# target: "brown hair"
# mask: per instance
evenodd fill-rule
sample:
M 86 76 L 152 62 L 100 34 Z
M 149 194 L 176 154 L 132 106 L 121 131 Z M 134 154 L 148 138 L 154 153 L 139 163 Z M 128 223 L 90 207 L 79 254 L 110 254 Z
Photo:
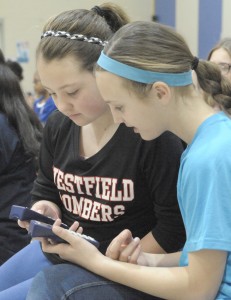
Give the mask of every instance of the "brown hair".
M 167 26 L 153 22 L 137 21 L 124 26 L 116 32 L 104 49 L 105 54 L 112 58 L 128 65 L 146 70 L 157 72 L 172 73 L 180 73 L 189 71 L 192 67 L 194 57 L 182 36 L 178 34 L 175 30 Z M 203 89 L 205 97 L 205 101 L 212 106 L 217 105 L 230 113 L 231 111 L 231 84 L 222 76 L 218 67 L 214 64 L 207 61 L 200 60 L 195 70 L 198 80 L 199 85 Z M 139 94 L 147 92 L 151 87 L 148 85 L 127 80 L 135 91 Z M 189 92 L 189 87 L 178 87 L 174 90 L 182 93 Z M 98 71 L 101 68 L 97 67 Z
M 50 31 L 64 31 L 70 34 L 82 34 L 88 38 L 92 37 L 96 37 L 104 41 L 108 39 L 122 26 L 130 21 L 124 11 L 117 5 L 110 3 L 106 3 L 99 6 L 96 6 L 90 10 L 82 9 L 71 10 L 63 12 L 56 16 L 48 20 L 43 29 L 43 32 Z M 45 60 L 49 61 L 55 59 L 60 59 L 65 57 L 71 55 L 81 62 L 83 68 L 92 71 L 95 64 L 102 50 L 102 46 L 81 41 L 73 40 L 61 37 L 54 37 L 52 36 L 43 38 L 40 42 L 37 49 L 37 56 L 42 55 Z

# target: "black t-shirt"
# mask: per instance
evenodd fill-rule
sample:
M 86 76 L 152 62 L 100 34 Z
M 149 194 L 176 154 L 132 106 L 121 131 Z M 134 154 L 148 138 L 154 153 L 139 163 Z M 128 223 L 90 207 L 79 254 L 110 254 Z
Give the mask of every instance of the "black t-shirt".
M 56 110 L 49 119 L 44 130 L 44 136 L 40 153 L 40 169 L 32 193 L 33 202 L 44 199 L 53 202 L 59 206 L 62 212 L 62 221 L 70 226 L 76 219 L 80 222 L 85 234 L 93 237 L 101 243 L 100 249 L 103 253 L 111 240 L 125 228 L 131 229 L 134 237 L 138 236 L 141 238 L 151 231 L 162 248 L 169 252 L 175 252 L 183 246 L 185 238 L 183 223 L 178 206 L 176 194 L 176 186 L 180 157 L 183 150 L 181 141 L 174 135 L 167 132 L 155 140 L 151 141 L 143 141 L 140 136 L 124 125 L 120 125 L 113 137 L 98 153 L 86 159 L 79 156 L 79 140 L 81 128 L 75 124 L 68 118 Z
M 36 170 L 34 161 L 26 156 L 18 136 L 16 132 L 8 122 L 7 117 L 0 112 L 0 242 L 0 264 L 1 264 L 22 248 L 28 244 L 30 240 L 26 230 L 19 227 L 16 221 L 8 219 L 11 207 L 13 205 L 29 206 L 31 199 L 30 191 L 31 191 L 36 174 Z

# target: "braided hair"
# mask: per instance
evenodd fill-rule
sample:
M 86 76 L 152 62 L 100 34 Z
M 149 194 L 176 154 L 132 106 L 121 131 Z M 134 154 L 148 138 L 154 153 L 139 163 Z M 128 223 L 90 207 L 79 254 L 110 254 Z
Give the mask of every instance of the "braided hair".
M 104 53 L 111 58 L 128 65 L 142 69 L 156 72 L 171 73 L 180 73 L 187 72 L 192 69 L 196 72 L 199 85 L 204 92 L 204 99 L 210 106 L 219 108 L 231 115 L 231 83 L 222 75 L 218 66 L 208 61 L 204 61 L 194 57 L 182 36 L 171 28 L 162 24 L 152 22 L 138 21 L 125 25 L 115 33 L 108 44 L 104 48 Z M 131 81 L 127 83 L 141 96 L 147 94 L 151 88 L 150 84 L 139 83 Z M 174 88 L 179 93 L 189 93 L 188 87 Z M 101 68 L 97 67 L 98 71 Z

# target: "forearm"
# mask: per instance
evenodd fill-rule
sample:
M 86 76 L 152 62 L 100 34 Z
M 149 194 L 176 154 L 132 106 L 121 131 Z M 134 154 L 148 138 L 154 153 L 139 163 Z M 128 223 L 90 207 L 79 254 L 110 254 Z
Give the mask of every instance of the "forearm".
M 166 254 L 148 254 L 140 253 L 140 244 L 138 239 L 133 239 L 130 231 L 125 230 L 118 236 L 113 241 L 108 252 L 115 253 L 115 255 L 105 256 L 101 253 L 92 245 L 80 237 L 74 236 L 68 231 L 59 226 L 53 226 L 53 232 L 68 242 L 52 245 L 48 243 L 43 243 L 43 251 L 50 253 L 56 253 L 62 258 L 79 265 L 91 271 L 108 279 L 144 292 L 164 299 L 191 300 L 199 299 L 207 300 L 214 299 L 221 283 L 225 268 L 227 257 L 226 251 L 212 250 L 202 250 L 188 253 L 188 265 L 183 267 L 175 266 L 178 264 L 180 253 Z M 127 240 L 131 241 L 121 253 L 121 246 Z M 140 264 L 127 263 L 127 261 L 137 261 L 137 257 Z M 60 225 L 58 220 L 56 225 Z M 129 260 L 126 259 L 131 255 Z
M 193 252 L 189 254 L 189 266 L 179 267 L 160 267 L 164 260 L 162 261 L 152 261 L 158 265 L 153 267 L 147 266 L 141 266 L 134 264 L 113 260 L 100 254 L 97 260 L 93 259 L 85 263 L 85 267 L 98 274 L 111 280 L 155 296 L 166 299 L 189 300 L 201 299 L 205 300 L 213 300 L 216 295 L 223 276 L 226 259 L 227 254 L 223 251 L 201 250 L 203 251 Z M 171 254 L 173 262 L 178 257 L 179 259 L 179 253 Z M 159 257 L 166 258 L 170 255 L 155 255 L 147 254 L 150 256 Z M 164 263 L 168 263 L 166 259 Z
M 189 293 L 187 270 L 186 268 L 171 268 L 151 267 L 147 267 L 131 264 L 115 261 L 105 257 L 104 259 L 97 260 L 96 264 L 91 266 L 91 271 L 95 272 L 99 275 L 116 282 L 136 289 L 152 295 L 158 297 L 168 299 L 178 299 L 176 300 L 185 299 L 183 300 L 190 299 L 200 299 L 194 295 L 190 297 L 186 297 Z
M 180 264 L 179 263 L 181 252 L 175 252 L 177 253 L 165 254 L 157 254 L 143 253 L 144 256 L 148 266 L 151 267 L 176 267 Z

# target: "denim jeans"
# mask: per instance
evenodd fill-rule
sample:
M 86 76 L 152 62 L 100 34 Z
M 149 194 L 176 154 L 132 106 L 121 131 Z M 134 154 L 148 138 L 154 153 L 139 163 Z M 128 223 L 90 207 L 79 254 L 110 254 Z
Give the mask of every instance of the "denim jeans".
M 53 265 L 44 255 L 41 249 L 39 241 L 34 241 L 13 256 L 0 267 L 0 300 L 25 300 L 28 290 L 35 275 L 44 268 Z
M 62 264 L 60 265 L 55 265 L 45 269 L 37 274 L 32 283 L 27 296 L 26 300 L 76 300 L 74 299 L 83 300 L 150 300 L 159 299 L 131 288 L 115 283 L 92 273 L 78 266 L 70 264 Z

